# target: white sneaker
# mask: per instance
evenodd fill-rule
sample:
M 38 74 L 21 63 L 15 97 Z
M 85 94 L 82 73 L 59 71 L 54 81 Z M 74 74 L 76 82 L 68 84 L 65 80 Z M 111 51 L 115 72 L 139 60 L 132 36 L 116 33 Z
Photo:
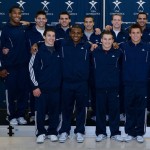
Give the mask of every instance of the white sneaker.
M 51 140 L 50 141 L 54 142 L 58 141 L 58 137 L 55 135 L 48 135 L 47 138 Z
M 60 134 L 59 141 L 60 143 L 64 143 L 67 139 L 68 138 L 68 134 L 65 132 L 64 132 Z
M 83 143 L 84 139 L 84 138 L 83 134 L 79 133 L 76 134 L 76 139 L 78 143 Z
M 10 125 L 14 126 L 12 125 L 18 125 L 18 122 L 16 118 L 14 118 L 9 121 Z
M 23 118 L 25 117 L 19 117 L 17 120 L 20 125 L 28 124 L 27 123 L 27 121 Z
M 126 117 L 125 114 L 120 114 L 120 121 L 126 121 Z
M 129 142 L 135 139 L 133 136 L 127 135 L 124 139 L 125 142 Z
M 46 139 L 45 134 L 42 134 L 38 136 L 36 142 L 39 144 L 44 143 L 45 137 Z
M 142 143 L 144 142 L 144 140 L 143 136 L 137 136 L 137 139 L 136 137 L 137 142 Z
M 107 136 L 102 134 L 98 134 L 100 135 L 96 136 L 96 142 L 100 142 L 105 139 L 107 138 Z
M 113 135 L 115 136 L 111 136 L 111 139 L 116 141 L 123 142 L 124 140 L 122 136 L 120 135 Z

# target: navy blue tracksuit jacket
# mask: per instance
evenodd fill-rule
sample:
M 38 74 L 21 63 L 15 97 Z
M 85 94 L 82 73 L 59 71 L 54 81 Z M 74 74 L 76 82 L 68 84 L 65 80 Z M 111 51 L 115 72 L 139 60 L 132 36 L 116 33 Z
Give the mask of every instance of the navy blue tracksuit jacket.
M 133 136 L 138 136 L 136 135 L 142 136 L 144 133 L 144 127 L 145 111 L 147 99 L 147 92 L 148 78 L 150 67 L 150 58 L 149 56 L 150 46 L 141 41 L 141 42 L 135 45 L 132 41 L 129 41 L 129 42 L 122 44 L 121 47 L 124 54 L 123 61 L 122 72 L 124 89 L 125 103 L 126 119 L 125 132 L 130 135 Z
M 106 51 L 103 50 L 102 47 L 98 47 L 97 49 L 93 51 L 93 65 L 95 78 L 96 92 L 96 135 L 102 134 L 106 135 L 106 120 L 107 106 L 108 104 L 109 112 L 109 119 L 111 135 L 112 136 L 120 134 L 119 129 L 119 96 L 118 92 L 120 83 L 120 63 L 122 55 L 122 54 L 121 50 L 111 48 L 110 50 Z
M 52 134 L 57 135 L 57 129 L 59 122 L 59 111 L 60 97 L 61 75 L 61 58 L 60 53 L 58 49 L 54 49 L 56 50 L 52 52 L 49 51 L 47 46 L 43 43 L 39 48 L 37 54 L 32 56 L 29 64 L 30 76 L 33 90 L 37 88 L 41 89 L 41 93 L 40 97 L 36 97 L 37 118 L 37 125 L 38 133 L 37 135 L 43 134 L 54 135 Z M 45 112 L 46 114 L 48 109 L 49 119 L 49 127 L 47 132 L 45 128 L 44 129 L 45 117 Z
M 71 119 L 75 101 L 76 101 L 76 126 L 75 133 L 79 132 L 80 133 L 84 133 L 85 129 L 84 127 L 85 121 L 85 116 L 86 112 L 85 110 L 86 104 L 88 100 L 88 89 L 89 69 L 89 50 L 90 44 L 88 43 L 82 42 L 82 41 L 76 45 L 74 44 L 72 40 L 62 41 L 62 57 L 63 77 L 62 98 L 62 117 L 63 123 L 62 121 L 62 126 L 59 132 L 61 133 L 66 132 L 69 134 L 71 126 Z

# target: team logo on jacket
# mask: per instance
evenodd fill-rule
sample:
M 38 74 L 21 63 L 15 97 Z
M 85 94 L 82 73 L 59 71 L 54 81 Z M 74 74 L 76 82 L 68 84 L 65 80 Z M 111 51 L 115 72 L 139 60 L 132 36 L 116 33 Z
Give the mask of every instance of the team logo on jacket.
M 22 0 L 21 0 L 16 3 L 20 5 L 19 6 L 22 10 L 23 13 L 25 10 L 24 5 L 26 2 Z
M 145 49 L 142 49 L 142 51 L 145 51 Z
M 115 2 L 111 2 L 115 5 L 114 8 L 115 13 L 116 12 L 120 12 L 120 7 L 119 6 L 122 2 L 118 0 L 113 1 Z
M 84 49 L 84 47 L 81 47 L 81 49 Z
M 116 55 L 112 55 L 113 59 L 115 56 Z
M 144 0 L 140 0 L 136 2 L 139 6 L 138 7 L 138 12 L 143 12 L 144 11 L 144 7 L 142 6 L 147 2 L 142 1 Z

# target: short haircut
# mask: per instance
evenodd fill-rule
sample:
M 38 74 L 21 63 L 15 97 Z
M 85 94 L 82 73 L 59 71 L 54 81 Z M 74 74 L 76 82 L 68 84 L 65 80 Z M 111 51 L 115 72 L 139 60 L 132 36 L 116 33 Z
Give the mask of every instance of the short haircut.
M 139 15 L 146 15 L 146 19 L 148 19 L 148 14 L 145 12 L 139 12 L 137 16 L 137 20 L 139 17 Z
M 77 24 L 73 25 L 70 29 L 70 31 L 74 28 L 78 29 L 82 29 L 81 30 L 83 34 L 83 30 L 81 26 Z
M 35 16 L 36 19 L 39 15 L 44 15 L 46 18 L 46 12 L 42 10 L 41 10 L 37 12 Z
M 114 38 L 112 32 L 107 30 L 105 30 L 101 33 L 101 37 L 102 39 L 105 34 L 110 35 L 111 35 L 114 40 Z
M 92 19 L 94 23 L 94 17 L 91 15 L 86 15 L 84 18 L 84 22 L 86 18 L 92 18 Z
M 112 15 L 112 21 L 114 17 L 115 16 L 120 16 L 122 21 L 122 15 L 117 13 Z
M 9 13 L 13 13 L 11 12 L 15 9 L 19 9 L 22 13 L 22 10 L 19 6 L 15 5 L 16 6 L 12 6 L 9 10 Z
M 135 24 L 131 25 L 129 29 L 129 33 L 131 33 L 132 29 L 136 29 L 136 28 L 140 29 L 141 33 L 142 33 L 142 29 L 140 25 L 138 24 Z
M 66 11 L 62 12 L 59 14 L 59 18 L 60 20 L 60 16 L 63 15 L 68 15 L 69 19 L 71 18 L 69 13 Z
M 54 28 L 50 27 L 48 28 L 46 28 L 43 34 L 45 37 L 47 33 L 48 32 L 54 32 L 55 34 L 55 32 Z

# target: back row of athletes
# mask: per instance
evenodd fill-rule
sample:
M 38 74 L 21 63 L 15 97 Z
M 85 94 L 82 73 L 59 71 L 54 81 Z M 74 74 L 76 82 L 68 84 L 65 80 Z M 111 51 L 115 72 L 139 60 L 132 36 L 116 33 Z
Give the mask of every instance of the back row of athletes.
M 16 6 L 10 9 L 9 14 L 10 20 L 2 30 L 1 39 L 0 72 L 0 76 L 4 78 L 6 86 L 6 96 L 8 119 L 11 125 L 26 124 L 27 122 L 24 117 L 30 91 L 31 117 L 35 116 L 35 105 L 37 113 L 37 143 L 43 143 L 46 135 L 53 141 L 58 140 L 58 136 L 57 128 L 59 121 L 59 113 L 62 112 L 62 126 L 59 132 L 60 136 L 58 141 L 65 142 L 68 137 L 70 130 L 72 113 L 74 106 L 76 100 L 76 127 L 75 132 L 77 136 L 77 142 L 84 142 L 86 108 L 88 101 L 88 84 L 90 85 L 91 91 L 92 106 L 96 120 L 96 141 L 101 141 L 106 139 L 106 114 L 109 114 L 110 120 L 111 139 L 119 141 L 130 141 L 136 137 L 138 142 L 143 142 L 144 128 L 144 115 L 147 96 L 147 86 L 145 86 L 145 78 L 148 74 L 148 47 L 146 43 L 150 41 L 150 31 L 146 25 L 147 21 L 147 13 L 139 13 L 137 19 L 137 24 L 132 26 L 128 32 L 122 29 L 122 16 L 118 14 L 112 15 L 112 26 L 106 26 L 107 31 L 103 32 L 100 38 L 100 29 L 94 29 L 94 20 L 92 16 L 85 16 L 84 21 L 84 33 L 82 33 L 82 28 L 76 24 L 70 29 L 70 15 L 66 12 L 60 13 L 59 20 L 60 24 L 52 28 L 46 26 L 47 20 L 45 12 L 41 11 L 37 12 L 35 19 L 36 25 L 27 25 L 30 23 L 21 21 L 21 9 Z M 125 75 L 136 79 L 144 78 L 144 84 L 137 81 L 127 83 L 127 98 L 131 98 L 131 103 L 125 103 L 126 121 L 125 130 L 128 135 L 125 139 L 122 138 L 119 129 L 119 101 L 114 101 L 119 98 L 118 93 L 118 87 L 122 92 L 126 89 L 125 85 L 120 85 L 118 81 L 120 80 L 120 57 L 125 60 L 129 58 L 129 68 L 125 71 Z M 113 41 L 120 43 L 128 41 L 128 49 L 135 49 L 135 52 L 127 55 L 121 54 L 120 50 L 115 50 L 112 46 Z M 44 125 L 45 112 L 49 114 L 49 127 L 46 131 Z M 92 54 L 89 49 L 93 50 L 101 42 L 103 43 Z M 33 86 L 29 86 L 29 79 L 28 70 L 30 70 L 30 79 Z M 136 52 L 139 48 L 143 51 L 142 55 Z M 32 46 L 36 54 L 32 51 L 32 58 L 30 52 Z M 60 102 L 60 88 L 61 90 L 62 99 Z M 17 109 L 14 103 L 17 98 Z M 124 92 L 119 93 L 124 98 Z M 141 39 L 145 42 L 141 46 Z M 106 55 L 111 48 L 110 55 Z M 145 61 L 146 65 L 142 61 L 142 56 Z M 35 43 L 40 43 L 37 45 L 31 46 Z M 117 68 L 114 71 L 113 64 Z M 136 104 L 139 106 L 130 107 Z M 44 87 L 39 87 L 44 83 Z M 134 99 L 139 99 L 139 103 Z M 63 82 L 60 80 L 63 76 Z M 123 46 L 120 45 L 124 52 Z M 103 53 L 99 53 L 100 49 Z M 124 63 L 123 67 L 127 67 Z M 139 42 L 134 43 L 134 40 Z M 44 43 L 38 41 L 45 41 Z M 108 111 L 106 107 L 108 104 Z M 140 37 L 136 36 L 137 33 Z M 130 35 L 131 39 L 128 40 Z M 89 71 L 90 73 L 90 80 L 89 77 Z

